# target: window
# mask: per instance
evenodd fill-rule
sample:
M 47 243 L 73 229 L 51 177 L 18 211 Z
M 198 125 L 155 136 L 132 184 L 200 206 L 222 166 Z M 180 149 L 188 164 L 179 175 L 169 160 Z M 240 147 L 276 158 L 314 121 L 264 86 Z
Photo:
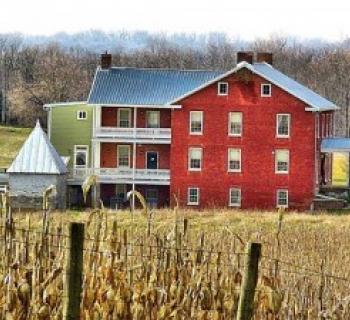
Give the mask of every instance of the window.
M 192 171 L 200 171 L 202 166 L 202 148 L 189 148 L 189 170 Z
M 7 190 L 7 185 L 0 185 L 0 194 L 3 193 L 5 193 Z
M 288 173 L 289 171 L 289 151 L 287 150 L 276 150 L 275 155 L 275 169 L 276 173 Z
M 229 135 L 234 136 L 241 136 L 242 134 L 242 113 L 240 112 L 229 112 L 229 120 L 228 129 Z
M 188 189 L 188 199 L 187 204 L 190 205 L 199 205 L 199 203 L 200 189 L 195 187 L 191 187 L 189 188 Z
M 130 128 L 131 126 L 131 111 L 130 109 L 120 108 L 118 110 L 118 127 L 125 128 Z
M 290 135 L 290 115 L 288 114 L 277 114 L 277 137 L 282 138 L 288 138 Z
M 228 95 L 228 83 L 226 82 L 219 82 L 218 85 L 218 95 Z
M 241 149 L 231 148 L 229 148 L 228 151 L 228 171 L 231 172 L 241 172 Z
M 117 157 L 118 163 L 118 167 L 130 167 L 130 146 L 126 145 L 118 145 L 117 149 L 118 153 L 118 159 Z
M 80 111 L 82 110 L 78 111 L 77 112 L 77 120 L 86 120 L 87 118 L 87 112 L 85 111 Z
M 284 189 L 279 189 L 281 190 L 277 190 L 277 208 L 288 208 L 288 201 L 289 203 L 288 194 L 288 190 Z
M 271 97 L 271 84 L 261 84 L 261 97 Z
M 156 189 L 147 189 L 146 192 L 146 199 L 147 203 L 150 208 L 157 208 L 158 204 L 158 190 Z
M 88 159 L 88 146 L 82 145 L 75 145 L 74 148 L 74 166 L 77 168 L 85 168 L 87 167 Z
M 234 207 L 240 207 L 241 205 L 241 189 L 239 188 L 230 188 L 229 193 L 229 206 Z
M 160 126 L 160 112 L 158 111 L 148 111 L 146 112 L 147 124 L 146 122 L 147 128 L 159 128 Z
M 199 135 L 202 134 L 203 124 L 203 112 L 201 111 L 191 111 L 190 114 L 190 133 Z

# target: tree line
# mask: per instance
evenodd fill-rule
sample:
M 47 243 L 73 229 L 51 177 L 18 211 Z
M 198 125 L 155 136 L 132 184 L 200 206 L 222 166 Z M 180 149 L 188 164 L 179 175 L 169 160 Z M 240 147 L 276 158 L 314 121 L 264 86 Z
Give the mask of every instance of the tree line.
M 238 41 L 221 34 L 213 35 L 201 41 L 178 41 L 170 36 L 159 34 L 148 37 L 144 45 L 132 49 L 117 44 L 110 50 L 113 55 L 113 64 L 117 66 L 188 69 L 209 69 L 227 71 L 236 65 L 236 52 L 241 50 L 268 51 L 274 53 L 274 64 L 278 69 L 336 103 L 341 108 L 336 115 L 336 134 L 350 136 L 349 120 L 350 104 L 350 40 L 334 43 L 317 42 L 317 45 L 307 42 L 278 36 L 246 42 Z M 59 43 L 52 42 L 43 44 L 28 43 L 21 35 L 0 35 L 0 119 L 9 123 L 27 126 L 33 126 L 35 119 L 40 118 L 45 124 L 46 116 L 42 107 L 46 103 L 86 100 L 96 68 L 99 64 L 100 54 L 106 49 L 101 47 L 99 52 L 80 45 L 67 47 Z

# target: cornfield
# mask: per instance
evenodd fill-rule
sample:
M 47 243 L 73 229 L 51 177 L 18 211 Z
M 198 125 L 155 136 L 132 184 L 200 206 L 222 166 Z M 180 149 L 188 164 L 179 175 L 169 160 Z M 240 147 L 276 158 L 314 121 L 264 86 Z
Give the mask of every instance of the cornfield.
M 43 215 L 35 214 L 14 214 L 12 222 L 1 216 L 0 291 L 0 319 L 63 319 L 63 302 L 65 298 L 65 263 L 68 250 L 68 222 L 79 221 L 85 224 L 83 287 L 80 319 L 235 319 L 241 287 L 246 245 L 248 241 L 261 242 L 262 253 L 259 265 L 259 278 L 254 301 L 254 319 L 350 319 L 350 296 L 349 292 L 350 272 L 350 250 L 348 246 L 350 239 L 350 220 L 346 217 L 316 216 L 288 213 L 283 215 L 274 213 L 225 212 L 215 211 L 200 213 L 185 211 L 176 213 L 165 210 L 156 211 L 146 217 L 139 212 L 108 213 L 102 210 L 78 214 L 47 213 Z

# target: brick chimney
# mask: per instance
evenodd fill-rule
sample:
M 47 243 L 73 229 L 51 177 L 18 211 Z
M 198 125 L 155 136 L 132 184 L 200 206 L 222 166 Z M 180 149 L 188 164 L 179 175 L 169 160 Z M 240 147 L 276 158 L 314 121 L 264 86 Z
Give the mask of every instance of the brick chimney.
M 253 62 L 254 52 L 248 51 L 241 51 L 237 52 L 237 64 L 244 61 L 249 63 L 252 64 L 253 64 Z
M 257 55 L 257 62 L 260 63 L 265 62 L 271 65 L 273 65 L 273 54 L 268 52 L 258 52 Z
M 111 68 L 112 64 L 112 55 L 110 54 L 106 51 L 105 53 L 101 54 L 101 69 L 107 69 Z

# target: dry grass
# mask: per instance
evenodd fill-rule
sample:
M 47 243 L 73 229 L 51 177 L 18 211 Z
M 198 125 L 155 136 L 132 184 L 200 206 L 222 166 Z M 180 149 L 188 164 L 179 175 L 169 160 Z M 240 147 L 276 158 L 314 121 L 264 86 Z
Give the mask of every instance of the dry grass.
M 149 238 L 147 234 L 147 219 L 138 212 L 133 216 L 128 212 L 101 214 L 93 214 L 74 212 L 67 214 L 53 213 L 50 218 L 49 234 L 45 239 L 45 250 L 40 252 L 41 233 L 16 231 L 14 237 L 18 243 L 12 246 L 11 259 L 7 262 L 8 252 L 0 252 L 0 272 L 3 279 L 10 273 L 13 281 L 10 285 L 2 280 L 3 292 L 14 292 L 9 305 L 0 293 L 0 312 L 4 312 L 6 306 L 13 319 L 62 319 L 62 293 L 63 279 L 61 270 L 64 266 L 66 238 L 56 236 L 62 228 L 62 233 L 67 234 L 68 222 L 81 220 L 86 226 L 84 281 L 82 319 L 232 319 L 236 311 L 243 265 L 245 244 L 249 241 L 261 241 L 263 250 L 260 268 L 260 277 L 255 305 L 255 319 L 319 319 L 322 312 L 324 319 L 350 319 L 349 299 L 350 265 L 350 216 L 335 216 L 323 214 L 315 215 L 289 213 L 284 215 L 279 236 L 279 248 L 277 240 L 278 213 L 268 212 L 214 211 L 199 212 L 181 211 L 175 216 L 172 211 L 161 210 L 154 212 Z M 15 214 L 15 228 L 28 228 L 28 217 L 24 214 Z M 40 214 L 31 214 L 31 230 L 40 230 L 42 224 Z M 27 286 L 34 293 L 26 298 L 31 304 L 25 303 L 21 294 Z M 188 232 L 184 232 L 184 216 L 188 219 Z M 48 281 L 39 287 L 40 278 Z M 25 251 L 30 253 L 26 261 Z M 42 264 L 43 270 L 37 268 Z
M 0 168 L 6 168 L 10 165 L 23 143 L 29 134 L 31 130 L 30 128 L 21 128 L 6 126 L 0 126 Z

